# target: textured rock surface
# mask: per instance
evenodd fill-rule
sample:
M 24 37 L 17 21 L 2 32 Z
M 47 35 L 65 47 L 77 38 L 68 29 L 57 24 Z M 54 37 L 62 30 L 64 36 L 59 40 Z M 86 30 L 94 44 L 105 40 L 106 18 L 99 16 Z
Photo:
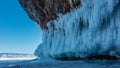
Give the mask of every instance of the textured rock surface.
M 59 13 L 66 14 L 64 13 L 70 12 L 70 10 L 75 8 L 75 7 L 80 5 L 80 0 L 74 0 L 70 1 L 72 2 L 71 4 L 69 0 L 19 0 L 19 2 L 20 2 L 22 6 L 28 14 L 31 19 L 38 23 L 41 27 L 41 28 L 46 29 L 47 29 L 47 22 L 51 20 L 53 20 L 57 18 Z

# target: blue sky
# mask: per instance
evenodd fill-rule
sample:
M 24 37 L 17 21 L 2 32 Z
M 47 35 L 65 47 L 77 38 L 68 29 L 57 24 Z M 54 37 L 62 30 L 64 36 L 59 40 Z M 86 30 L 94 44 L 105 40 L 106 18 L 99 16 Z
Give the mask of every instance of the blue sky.
M 34 51 L 36 48 L 41 42 L 41 31 L 39 26 L 31 20 L 29 18 L 18 2 L 18 0 L 0 0 L 0 53 L 6 52 L 11 53 L 27 53 L 31 54 L 35 52 Z

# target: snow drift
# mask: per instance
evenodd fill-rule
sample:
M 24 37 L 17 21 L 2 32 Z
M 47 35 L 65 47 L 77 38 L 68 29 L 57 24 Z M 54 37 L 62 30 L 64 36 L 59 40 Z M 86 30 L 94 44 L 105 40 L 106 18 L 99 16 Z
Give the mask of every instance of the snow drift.
M 89 56 L 102 55 L 107 55 L 119 57 L 120 55 L 120 1 L 118 0 L 81 0 L 81 5 L 73 10 L 72 10 L 64 15 L 59 13 L 58 16 L 59 16 L 57 19 L 49 21 L 47 24 L 48 29 L 47 30 L 43 30 L 43 41 L 41 45 L 39 45 L 35 52 L 35 56 L 36 55 L 39 57 L 50 57 L 54 58 L 71 57 L 79 57 L 84 58 Z

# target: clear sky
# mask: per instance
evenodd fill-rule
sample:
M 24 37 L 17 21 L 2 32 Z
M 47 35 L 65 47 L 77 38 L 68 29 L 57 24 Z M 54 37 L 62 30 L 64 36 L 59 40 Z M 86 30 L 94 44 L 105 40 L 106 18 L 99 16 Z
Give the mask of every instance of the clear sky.
M 9 53 L 27 53 L 31 54 L 35 52 L 34 51 L 41 42 L 41 31 L 39 26 L 31 20 L 29 18 L 18 2 L 18 0 L 0 0 L 0 53 L 6 52 Z

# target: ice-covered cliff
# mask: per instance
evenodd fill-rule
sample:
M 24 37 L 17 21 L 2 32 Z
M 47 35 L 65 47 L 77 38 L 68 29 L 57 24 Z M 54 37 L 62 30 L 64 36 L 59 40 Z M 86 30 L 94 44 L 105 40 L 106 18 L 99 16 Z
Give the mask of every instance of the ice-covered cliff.
M 43 24 L 46 26 L 41 25 L 42 28 L 46 27 L 47 28 L 43 29 L 43 41 L 41 45 L 39 45 L 34 54 L 40 57 L 50 57 L 54 58 L 73 57 L 79 57 L 83 58 L 91 56 L 102 55 L 106 55 L 119 57 L 120 55 L 120 1 L 118 0 L 74 0 L 76 4 L 79 2 L 79 7 L 78 5 L 72 9 L 70 7 L 70 11 L 66 11 L 65 13 L 60 12 L 56 13 L 57 15 L 54 19 L 50 19 L 45 22 L 48 22 L 44 24 L 45 23 L 41 21 L 42 18 L 38 16 L 41 16 L 45 18 L 44 15 L 40 14 L 40 9 L 37 9 L 36 5 L 33 4 L 33 1 L 36 1 L 36 3 L 40 4 L 39 2 L 43 0 L 20 0 L 19 0 L 22 5 L 27 12 L 30 17 L 38 23 L 41 24 Z M 71 3 L 69 0 L 70 6 L 72 2 L 73 4 L 73 0 L 71 0 L 72 1 Z M 25 8 L 25 6 L 26 5 L 29 7 Z M 27 8 L 31 8 L 31 10 L 29 9 Z M 51 0 L 53 1 L 55 0 Z M 26 1 L 26 3 L 24 2 Z M 41 4 L 43 4 L 42 2 Z M 51 18 L 50 16 L 49 18 Z M 29 3 L 30 2 L 32 3 Z M 51 11 L 52 13 L 52 10 Z M 34 12 L 31 12 L 32 11 Z M 54 17 L 54 14 L 53 15 Z

